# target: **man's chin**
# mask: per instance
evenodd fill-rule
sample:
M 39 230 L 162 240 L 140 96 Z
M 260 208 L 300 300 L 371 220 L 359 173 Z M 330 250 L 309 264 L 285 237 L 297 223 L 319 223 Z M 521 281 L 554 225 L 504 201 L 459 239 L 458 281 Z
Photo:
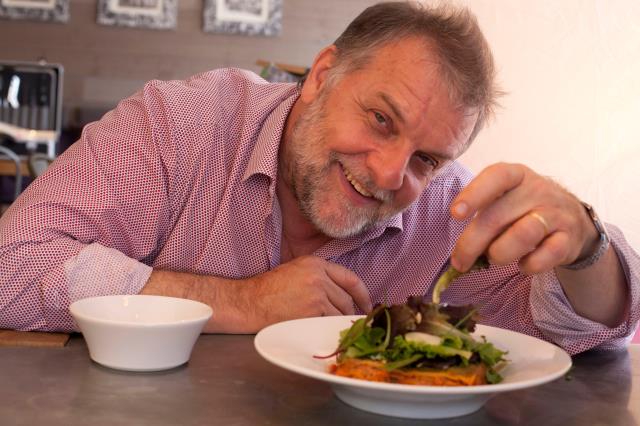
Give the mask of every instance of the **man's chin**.
M 350 230 L 336 229 L 320 229 L 321 232 L 328 237 L 335 239 L 344 239 L 356 236 L 364 232 L 366 228 L 362 227 L 355 230 L 349 229 Z
M 344 212 L 335 214 L 339 211 L 340 206 L 337 206 L 327 201 L 323 209 L 317 209 L 309 208 L 306 215 L 309 221 L 321 232 L 328 237 L 336 239 L 343 239 L 356 236 L 365 232 L 387 219 L 378 217 L 374 212 L 357 212 L 352 210 L 350 215 Z
M 325 235 L 331 238 L 338 239 L 343 239 L 359 235 L 373 226 L 370 222 L 360 223 L 347 223 L 339 224 L 334 221 L 314 221 L 314 225 Z

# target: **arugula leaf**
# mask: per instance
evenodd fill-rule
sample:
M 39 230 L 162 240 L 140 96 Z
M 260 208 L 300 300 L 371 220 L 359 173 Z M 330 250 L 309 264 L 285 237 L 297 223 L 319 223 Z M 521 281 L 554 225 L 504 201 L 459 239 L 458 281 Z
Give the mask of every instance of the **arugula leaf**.
M 336 351 L 337 354 L 344 351 L 348 348 L 355 343 L 356 340 L 360 338 L 366 329 L 366 318 L 362 318 L 355 321 L 351 327 L 347 332 L 342 338 Z
M 345 352 L 368 330 L 370 330 L 369 324 L 373 318 L 380 310 L 385 309 L 385 305 L 379 305 L 370 312 L 365 318 L 361 318 L 355 321 L 349 329 L 345 333 L 344 331 L 340 333 L 340 341 L 336 350 L 331 354 L 324 356 L 314 355 L 314 358 L 321 359 L 325 359 Z
M 507 353 L 498 349 L 492 344 L 485 341 L 485 342 L 477 344 L 475 350 L 478 354 L 484 363 L 491 367 L 504 360 L 503 356 Z
M 384 350 L 384 343 L 385 331 L 380 328 L 377 327 L 373 328 L 367 328 L 346 350 L 343 354 L 347 357 L 353 358 L 357 358 L 361 357 Z
M 385 364 L 384 368 L 388 371 L 389 371 L 407 366 L 425 357 L 421 354 L 415 354 L 410 357 L 393 362 L 392 362 Z
M 471 309 L 467 314 L 454 325 L 455 328 L 460 329 L 465 329 L 469 331 L 465 326 L 466 323 L 470 321 L 477 311 L 476 309 Z
M 390 319 L 388 310 L 382 304 L 368 314 L 366 318 L 362 318 L 355 322 L 346 333 L 340 333 L 341 337 L 340 343 L 336 352 L 330 356 L 338 354 L 338 359 L 347 358 L 358 358 L 384 351 L 389 345 L 390 335 L 389 331 L 390 325 Z M 387 329 L 385 330 L 379 327 L 372 327 L 368 325 L 370 321 L 380 310 L 384 310 L 384 313 L 387 319 Z
M 474 347 L 476 343 L 472 336 L 456 328 L 445 320 L 433 320 L 421 325 L 421 330 L 434 335 L 453 341 L 459 340 L 463 342 L 463 347 L 470 349 Z
M 391 327 L 391 319 L 390 314 L 388 309 L 385 309 L 384 311 L 386 319 L 386 325 L 385 338 L 383 342 L 378 347 L 379 351 L 384 351 L 388 346 L 390 342 L 391 332 L 390 333 Z
M 435 305 L 440 303 L 440 296 L 443 291 L 447 289 L 452 282 L 459 277 L 464 274 L 456 269 L 451 265 L 439 278 L 435 285 L 432 295 L 432 301 Z M 476 260 L 468 272 L 488 268 L 490 265 L 485 255 L 481 255 Z
M 340 360 L 344 357 L 351 358 L 360 358 L 386 350 L 390 341 L 390 315 L 387 309 L 383 309 L 387 320 L 387 327 L 386 331 L 379 327 L 366 327 L 363 331 L 346 349 L 339 357 Z
M 493 384 L 500 383 L 503 379 L 503 377 L 497 372 L 492 368 L 488 368 L 485 374 L 486 379 L 489 384 Z
M 438 304 L 440 303 L 440 296 L 443 291 L 447 289 L 450 284 L 463 273 L 460 272 L 451 265 L 439 278 L 435 285 L 434 290 L 432 295 L 432 299 L 433 303 Z

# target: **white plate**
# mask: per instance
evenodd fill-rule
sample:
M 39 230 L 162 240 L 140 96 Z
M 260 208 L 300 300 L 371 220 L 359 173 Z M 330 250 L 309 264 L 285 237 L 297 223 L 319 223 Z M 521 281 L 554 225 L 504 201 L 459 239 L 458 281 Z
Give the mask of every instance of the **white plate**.
M 499 349 L 508 351 L 507 358 L 511 361 L 501 372 L 504 379 L 500 384 L 456 387 L 422 386 L 372 382 L 333 375 L 328 372 L 329 365 L 335 361 L 335 357 L 328 359 L 315 359 L 314 355 L 329 355 L 337 347 L 340 331 L 351 326 L 352 322 L 361 316 L 338 316 L 301 319 L 278 323 L 261 330 L 255 337 L 254 344 L 259 354 L 268 361 L 283 368 L 313 378 L 329 382 L 338 398 L 349 405 L 367 411 L 390 416 L 410 418 L 444 418 L 465 415 L 480 409 L 491 397 L 498 393 L 531 387 L 552 381 L 567 372 L 571 366 L 571 358 L 565 351 L 556 346 L 533 337 L 494 327 L 478 325 L 474 336 L 483 335 Z

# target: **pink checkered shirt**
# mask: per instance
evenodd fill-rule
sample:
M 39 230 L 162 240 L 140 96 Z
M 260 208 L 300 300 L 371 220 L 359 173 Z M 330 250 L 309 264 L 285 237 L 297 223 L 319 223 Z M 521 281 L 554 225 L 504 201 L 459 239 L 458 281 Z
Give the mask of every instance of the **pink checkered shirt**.
M 236 278 L 249 277 L 272 269 L 280 263 L 281 214 L 275 193 L 278 147 L 285 120 L 299 93 L 293 84 L 269 84 L 253 74 L 235 69 L 223 69 L 202 74 L 185 81 L 152 81 L 97 122 L 87 125 L 77 143 L 73 144 L 17 201 L 0 220 L 0 328 L 70 331 L 77 328 L 67 309 L 71 302 L 88 296 L 139 293 L 154 268 Z M 436 278 L 445 267 L 453 247 L 465 224 L 454 221 L 447 212 L 450 203 L 472 175 L 456 162 L 441 173 L 408 210 L 360 236 L 330 241 L 314 254 L 355 271 L 367 285 L 374 302 L 400 303 L 410 295 L 429 294 Z M 516 266 L 495 267 L 463 277 L 444 292 L 443 301 L 455 304 L 472 303 L 478 306 L 485 324 L 508 328 L 555 342 L 573 354 L 594 347 L 611 348 L 624 346 L 632 334 L 640 316 L 640 260 L 614 226 L 609 227 L 614 246 L 620 256 L 631 288 L 630 320 L 613 329 L 575 315 L 553 273 L 531 277 L 520 275 Z

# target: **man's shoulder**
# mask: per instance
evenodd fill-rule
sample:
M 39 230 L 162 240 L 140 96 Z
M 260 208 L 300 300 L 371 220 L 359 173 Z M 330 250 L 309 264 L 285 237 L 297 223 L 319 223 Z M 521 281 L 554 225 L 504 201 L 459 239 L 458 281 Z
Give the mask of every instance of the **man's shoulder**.
M 274 84 L 266 81 L 253 72 L 236 68 L 223 68 L 200 73 L 183 80 L 173 80 L 167 81 L 153 80 L 144 85 L 143 96 L 153 101 L 160 101 L 168 114 L 176 124 L 219 120 L 225 117 L 231 118 L 247 114 L 251 117 L 259 120 L 266 115 L 295 91 L 295 84 Z
M 473 179 L 474 175 L 470 170 L 458 161 L 453 161 L 442 170 L 433 180 L 430 184 L 428 188 L 442 192 L 443 191 L 449 192 L 457 194 Z
M 402 213 L 403 217 L 404 237 L 407 243 L 423 249 L 425 238 L 437 242 L 436 246 L 447 248 L 444 252 L 449 253 L 458 237 L 466 225 L 468 221 L 457 221 L 451 215 L 449 209 L 452 202 L 460 192 L 473 178 L 472 172 L 463 165 L 455 161 L 448 165 L 434 178 L 416 201 Z
M 473 173 L 463 165 L 456 161 L 453 161 L 442 170 L 430 183 L 420 196 L 408 210 L 403 214 L 412 216 L 416 220 L 425 220 L 432 221 L 436 217 L 446 220 L 452 219 L 448 210 L 451 203 L 465 186 L 473 179 Z
M 413 215 L 415 220 L 439 221 L 448 222 L 452 220 L 449 212 L 449 207 L 452 202 L 461 191 L 473 178 L 472 172 L 463 165 L 456 161 L 453 161 L 435 177 L 408 211 L 404 212 Z
M 169 96 L 176 96 L 187 95 L 196 93 L 207 94 L 217 94 L 221 92 L 228 92 L 233 93 L 247 88 L 253 85 L 264 85 L 268 83 L 256 74 L 250 71 L 237 68 L 220 68 L 199 73 L 182 80 L 151 80 L 145 86 L 145 90 L 155 90 Z

